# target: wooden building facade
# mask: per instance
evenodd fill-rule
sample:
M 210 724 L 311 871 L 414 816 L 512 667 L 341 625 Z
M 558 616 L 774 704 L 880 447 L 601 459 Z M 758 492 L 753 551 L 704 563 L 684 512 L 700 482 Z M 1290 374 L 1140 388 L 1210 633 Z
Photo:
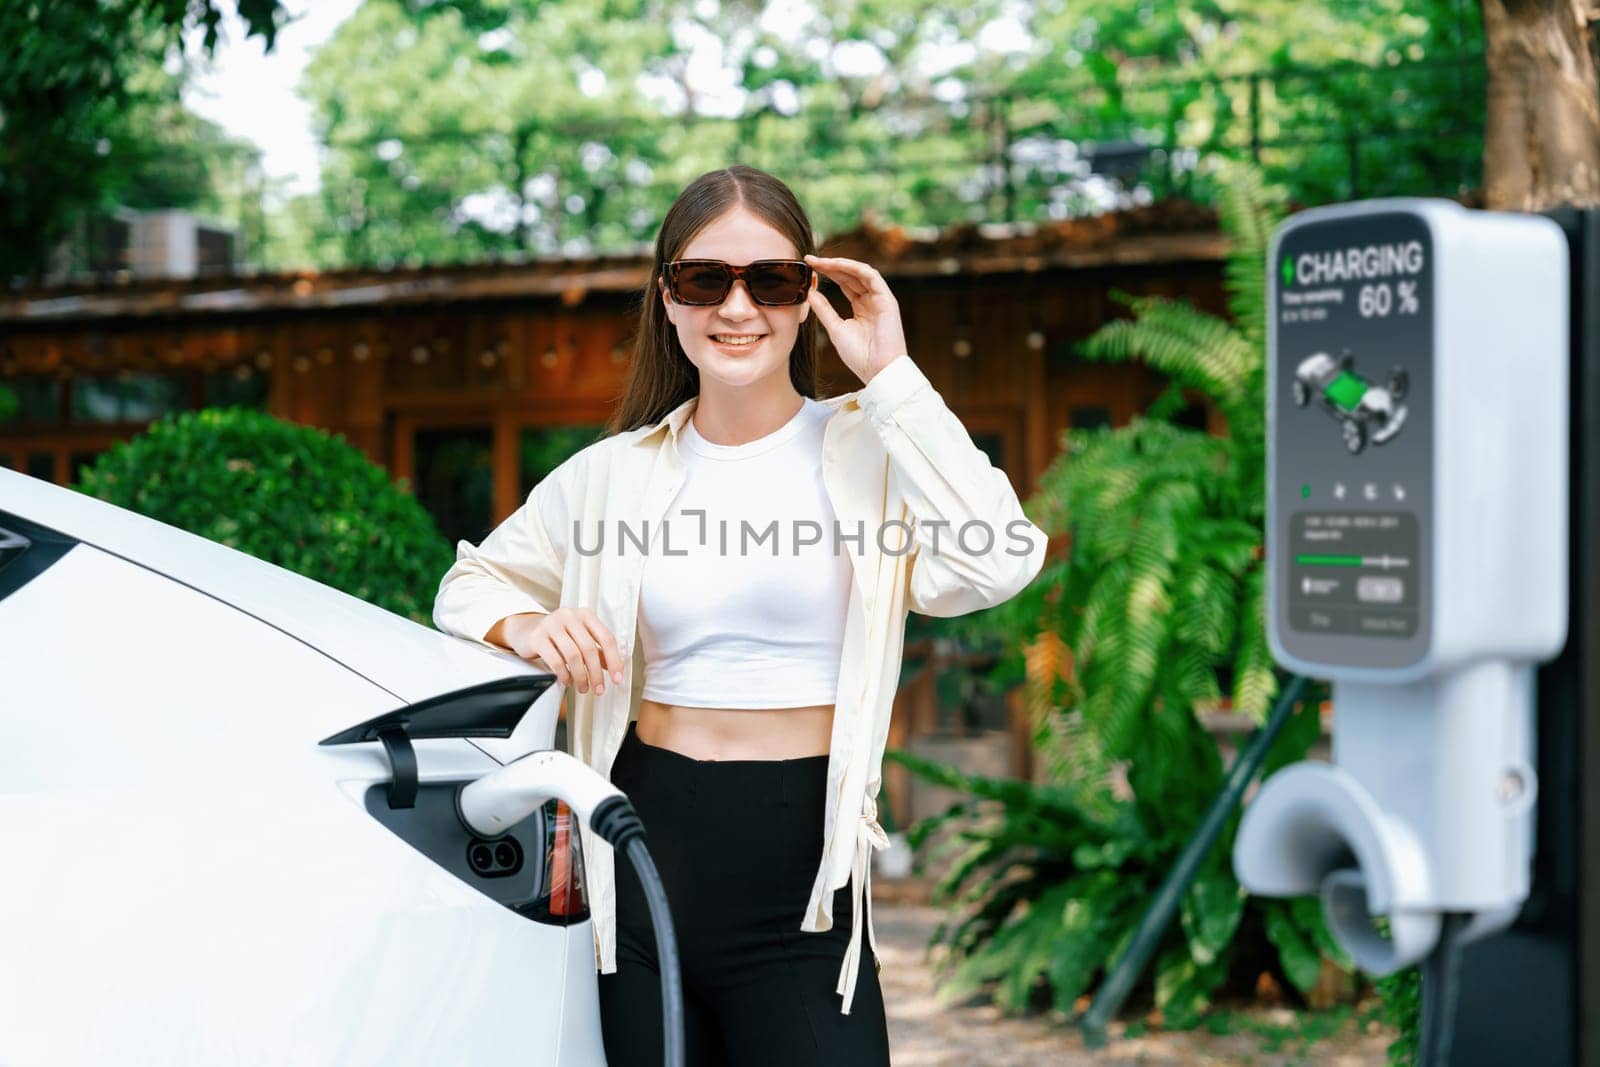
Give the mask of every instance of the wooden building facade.
M 75 480 L 78 466 L 164 413 L 238 402 L 341 435 L 418 492 L 448 537 L 478 540 L 542 478 L 541 460 L 601 428 L 620 396 L 649 263 L 641 256 L 395 272 L 343 272 L 33 293 L 0 300 L 0 377 L 23 397 L 20 415 L 0 425 L 0 463 L 65 485 Z M 1088 247 L 1043 248 L 1011 236 L 976 240 L 954 250 L 893 243 L 881 232 L 857 231 L 825 245 L 824 254 L 863 259 L 882 271 L 899 299 L 912 356 L 1023 496 L 1030 493 L 1068 427 L 1122 423 L 1150 402 L 1164 383 L 1142 368 L 1088 363 L 1074 356 L 1074 346 L 1119 311 L 1112 290 L 1169 295 L 1220 312 L 1222 239 L 1213 231 L 1120 235 Z M 821 370 L 824 396 L 861 385 L 825 344 Z M 834 289 L 834 305 L 847 315 L 847 301 Z
M 480 541 L 560 459 L 595 437 L 620 398 L 650 259 L 638 256 L 385 272 L 350 271 L 26 293 L 0 298 L 0 376 L 23 400 L 18 416 L 0 424 L 0 464 L 67 485 L 83 463 L 165 413 L 238 402 L 341 435 L 413 489 L 450 541 Z M 1150 403 L 1166 383 L 1141 367 L 1089 363 L 1074 355 L 1075 345 L 1122 310 L 1111 293 L 1163 294 L 1221 313 L 1224 242 L 1207 214 L 1162 227 L 1162 216 L 1126 214 L 1028 233 L 969 230 L 924 243 L 868 227 L 826 242 L 821 254 L 861 259 L 882 271 L 899 301 L 912 356 L 1025 500 L 1072 427 L 1123 423 Z M 902 695 L 915 705 L 898 717 L 898 741 L 934 730 L 932 685 L 908 685 Z M 860 383 L 825 345 L 821 369 L 824 396 L 859 388 Z M 1198 405 L 1189 416 L 1198 425 L 1214 427 L 1215 414 Z M 826 284 L 838 311 L 849 315 L 843 295 Z M 1016 773 L 1027 773 L 1024 752 L 1010 760 Z

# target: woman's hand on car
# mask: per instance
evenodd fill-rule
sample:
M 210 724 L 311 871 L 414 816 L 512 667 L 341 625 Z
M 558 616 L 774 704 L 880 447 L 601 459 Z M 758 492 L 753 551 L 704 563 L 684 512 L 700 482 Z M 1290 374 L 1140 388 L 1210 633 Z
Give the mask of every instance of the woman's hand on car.
M 613 635 L 592 610 L 581 607 L 561 607 L 547 614 L 518 614 L 505 620 L 504 635 L 509 648 L 524 659 L 542 661 L 563 686 L 575 686 L 580 693 L 587 693 L 592 685 L 598 695 L 604 692 L 608 674 L 615 683 L 620 685 L 625 662 Z

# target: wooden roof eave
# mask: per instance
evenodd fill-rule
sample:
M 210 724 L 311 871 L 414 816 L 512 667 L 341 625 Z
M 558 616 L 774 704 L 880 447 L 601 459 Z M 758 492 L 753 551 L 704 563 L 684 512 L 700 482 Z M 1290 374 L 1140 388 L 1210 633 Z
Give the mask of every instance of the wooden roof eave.
M 648 263 L 557 273 L 507 269 L 488 276 L 461 277 L 450 273 L 373 282 L 365 271 L 357 285 L 327 285 L 340 275 L 322 274 L 319 283 L 302 281 L 270 288 L 243 286 L 189 290 L 177 287 L 136 293 L 97 293 L 0 299 L 0 326 L 54 325 L 101 320 L 158 319 L 245 315 L 524 299 L 558 298 L 570 303 L 590 292 L 638 292 L 647 281 Z M 883 261 L 877 266 L 887 278 L 917 279 L 954 276 L 1063 271 L 1182 262 L 1216 262 L 1227 255 L 1227 238 L 1212 231 L 1130 236 L 1082 248 L 1052 248 L 1028 253 L 983 251 Z

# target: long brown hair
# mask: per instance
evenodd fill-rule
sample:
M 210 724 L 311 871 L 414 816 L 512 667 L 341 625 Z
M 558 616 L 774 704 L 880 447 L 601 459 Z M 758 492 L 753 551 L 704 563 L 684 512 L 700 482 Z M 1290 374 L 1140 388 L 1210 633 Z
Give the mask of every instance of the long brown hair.
M 699 391 L 699 371 L 687 357 L 663 308 L 657 283 L 666 263 L 678 257 L 697 233 L 732 209 L 742 206 L 787 237 L 802 256 L 816 253 L 815 239 L 807 215 L 786 183 L 763 171 L 746 165 L 736 165 L 702 174 L 683 190 L 666 214 L 655 242 L 652 268 L 644 286 L 633 356 L 621 402 L 607 425 L 608 433 L 618 433 L 653 424 Z M 801 322 L 789 359 L 790 381 L 801 395 L 816 398 L 818 319 L 813 312 Z

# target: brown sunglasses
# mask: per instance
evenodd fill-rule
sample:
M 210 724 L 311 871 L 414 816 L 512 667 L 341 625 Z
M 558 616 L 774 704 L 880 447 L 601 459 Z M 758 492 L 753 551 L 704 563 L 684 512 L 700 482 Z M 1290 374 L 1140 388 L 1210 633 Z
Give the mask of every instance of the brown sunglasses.
M 795 260 L 760 260 L 741 266 L 710 259 L 686 259 L 667 263 L 664 268 L 669 292 L 677 303 L 695 306 L 717 305 L 725 300 L 736 280 L 743 279 L 753 300 L 758 304 L 769 306 L 790 306 L 804 303 L 812 286 L 814 271 L 806 262 Z

